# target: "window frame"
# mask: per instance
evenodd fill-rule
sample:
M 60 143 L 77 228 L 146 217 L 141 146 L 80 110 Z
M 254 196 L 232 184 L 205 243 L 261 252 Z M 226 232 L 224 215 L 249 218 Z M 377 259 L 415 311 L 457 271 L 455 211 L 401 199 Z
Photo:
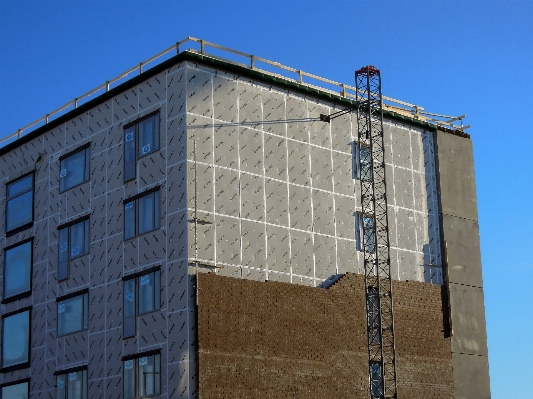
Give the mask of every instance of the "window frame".
M 161 224 L 161 202 L 159 190 L 160 190 L 160 185 L 124 200 L 123 203 L 124 208 L 123 227 L 124 241 L 128 240 L 155 230 L 159 229 Z M 139 201 L 149 196 L 153 196 L 152 204 L 153 204 L 151 221 L 152 225 L 150 229 L 139 231 L 140 222 L 139 221 L 140 206 Z M 127 233 L 133 229 L 133 234 Z
M 29 399 L 30 389 L 29 391 L 30 383 L 30 378 L 26 378 L 20 380 L 2 384 L 0 384 L 0 399 L 11 399 L 10 397 L 4 396 L 4 391 L 3 393 L 4 388 L 8 388 L 17 385 L 21 385 L 26 384 L 26 399 Z
M 87 330 L 88 329 L 89 313 L 89 305 L 88 288 L 83 290 L 79 291 L 66 295 L 56 298 L 57 308 L 57 318 L 56 333 L 57 337 L 62 337 L 74 333 Z M 60 307 L 64 302 L 72 300 L 81 296 L 81 308 L 82 312 L 81 319 L 81 328 L 73 330 L 65 331 L 60 331 L 60 318 L 59 314 L 65 312 L 65 308 L 62 311 Z
M 136 336 L 137 317 L 146 314 L 161 310 L 161 297 L 160 293 L 161 285 L 160 281 L 161 277 L 159 265 L 157 267 L 123 277 L 123 337 L 124 339 Z M 142 278 L 151 275 L 153 276 L 152 309 L 147 311 L 140 311 L 141 297 L 140 289 L 142 284 Z
M 375 218 L 372 216 L 358 211 L 355 213 L 356 217 L 356 250 L 361 252 L 374 253 L 376 248 L 376 227 Z M 365 239 L 365 230 L 364 225 L 367 219 L 372 220 L 373 222 L 371 231 L 366 234 L 367 239 Z M 368 242 L 368 238 L 373 238 L 370 242 Z
M 1 356 L 0 372 L 7 372 L 25 368 L 29 367 L 30 362 L 31 346 L 31 307 L 28 307 L 21 309 L 2 315 L 2 319 Z M 5 359 L 6 357 L 4 351 L 7 348 L 11 348 L 10 342 L 6 345 L 5 339 L 6 337 L 5 333 L 6 329 L 5 324 L 6 319 L 8 319 L 12 317 L 27 312 L 28 314 L 28 328 L 26 340 L 25 345 L 25 350 L 27 353 L 27 358 L 21 361 L 5 365 Z M 11 337 L 15 337 L 19 336 L 19 334 L 10 334 Z
M 160 150 L 160 125 L 161 121 L 160 114 L 160 108 L 127 124 L 123 126 L 124 132 L 124 182 L 132 180 L 136 178 L 137 161 L 142 158 Z M 141 144 L 140 144 L 141 128 L 144 122 L 152 118 L 152 133 L 151 142 L 143 146 L 143 150 L 148 144 L 150 147 L 147 151 L 140 153 Z
M 58 271 L 57 280 L 62 281 L 68 279 L 70 274 L 70 261 L 89 254 L 90 240 L 90 235 L 89 214 L 80 218 L 78 218 L 70 222 L 57 226 L 58 234 Z M 82 229 L 83 235 L 83 251 L 72 256 L 72 228 L 83 223 Z M 66 239 L 66 247 L 62 250 L 62 241 Z M 62 259 L 62 253 L 66 250 L 66 258 Z M 66 238 L 61 236 L 66 232 Z
M 122 358 L 123 364 L 123 395 L 124 399 L 135 399 L 151 397 L 161 395 L 161 376 L 162 372 L 161 363 L 161 353 L 160 349 L 143 353 L 124 357 Z M 140 373 L 139 369 L 141 365 L 141 359 L 145 359 L 148 363 L 148 357 L 152 357 L 153 359 L 154 376 L 152 381 L 154 392 L 148 394 L 140 392 L 141 390 L 139 375 Z M 127 370 L 132 370 L 133 375 L 128 378 L 126 376 Z M 134 396 L 125 396 L 128 391 L 132 392 Z M 127 386 L 127 383 L 133 384 L 133 386 Z M 146 383 L 143 388 L 146 390 Z
M 59 160 L 60 167 L 59 168 L 59 192 L 62 193 L 80 185 L 90 180 L 90 142 L 84 145 L 75 149 L 60 157 Z M 83 165 L 83 180 L 72 185 L 68 187 L 62 187 L 63 170 L 62 166 L 63 162 L 77 155 L 83 152 L 84 156 Z
M 88 399 L 88 377 L 87 366 L 81 366 L 65 370 L 57 371 L 54 374 L 56 378 L 56 399 Z M 70 380 L 71 381 L 75 380 L 71 378 L 71 374 L 76 374 L 81 372 L 81 382 L 82 388 L 81 393 L 82 397 L 70 397 L 68 393 L 69 389 L 68 385 Z M 61 388 L 60 384 L 60 377 L 64 378 L 64 385 Z M 59 390 L 60 388 L 64 391 L 61 397 Z
M 14 234 L 19 231 L 23 230 L 33 225 L 34 219 L 34 207 L 35 175 L 34 169 L 32 172 L 26 173 L 21 176 L 6 183 L 6 194 L 5 217 L 5 231 L 6 235 L 10 235 Z M 8 228 L 9 216 L 9 203 L 17 198 L 20 197 L 30 192 L 31 192 L 30 221 L 23 223 L 15 225 L 14 227 Z M 9 191 L 10 186 L 27 178 L 31 176 L 31 188 L 23 191 L 10 196 Z
M 12 301 L 30 296 L 32 291 L 33 267 L 33 237 L 30 238 L 4 248 L 3 271 L 2 294 L 2 299 L 1 303 L 7 303 Z M 30 261 L 29 266 L 29 270 L 28 283 L 29 287 L 25 290 L 6 296 L 6 283 L 8 279 L 6 275 L 6 271 L 8 270 L 8 258 L 7 253 L 10 251 L 27 244 L 29 244 L 29 248 L 30 254 L 29 259 Z

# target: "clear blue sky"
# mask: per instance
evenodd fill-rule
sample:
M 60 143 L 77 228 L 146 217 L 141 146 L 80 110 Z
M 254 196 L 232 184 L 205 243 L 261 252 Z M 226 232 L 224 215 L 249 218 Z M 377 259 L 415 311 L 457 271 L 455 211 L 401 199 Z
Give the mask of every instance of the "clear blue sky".
M 533 210 L 527 203 L 532 196 L 533 100 L 533 1 L 272 1 L 156 1 L 48 1 L 0 0 L 0 136 L 5 136 L 189 35 L 266 58 L 338 81 L 353 84 L 353 70 L 371 63 L 382 70 L 384 94 L 423 106 L 428 111 L 453 115 L 467 114 L 466 123 L 474 143 L 489 349 L 489 358 L 493 398 L 523 397 L 522 390 L 533 377 L 531 332 L 533 328 L 533 262 L 526 250 L 532 242 Z

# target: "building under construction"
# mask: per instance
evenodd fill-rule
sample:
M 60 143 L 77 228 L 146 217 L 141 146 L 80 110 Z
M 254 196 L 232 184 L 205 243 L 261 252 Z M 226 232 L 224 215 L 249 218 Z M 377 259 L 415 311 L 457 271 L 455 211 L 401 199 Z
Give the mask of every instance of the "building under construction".
M 382 95 L 380 70 L 372 67 L 355 68 L 355 85 L 343 84 L 197 39 L 188 38 L 3 139 L 0 148 L 0 191 L 1 323 L 0 398 L 103 398 L 395 398 L 490 399 L 488 361 L 472 144 L 460 117 L 432 114 L 417 106 Z

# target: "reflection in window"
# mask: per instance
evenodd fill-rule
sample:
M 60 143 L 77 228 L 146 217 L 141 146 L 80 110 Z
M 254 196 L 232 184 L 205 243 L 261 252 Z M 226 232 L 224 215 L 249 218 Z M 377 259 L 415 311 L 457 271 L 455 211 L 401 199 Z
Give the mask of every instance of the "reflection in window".
M 86 219 L 70 225 L 59 230 L 59 253 L 58 276 L 58 280 L 62 280 L 68 278 L 68 261 L 84 255 L 89 252 L 89 220 Z
M 383 387 L 383 381 L 381 364 L 377 362 L 372 362 L 370 366 L 371 382 L 371 389 L 372 399 L 380 399 L 384 398 Z
M 32 222 L 33 220 L 33 193 L 34 177 L 32 173 L 14 182 L 7 184 L 7 196 L 6 219 L 6 232 L 9 232 Z
M 353 164 L 354 178 L 362 180 L 371 180 L 372 176 L 372 156 L 370 147 L 366 145 L 360 145 L 359 143 L 355 143 L 354 150 Z
M 124 181 L 134 179 L 136 174 L 136 163 L 137 159 L 141 158 L 159 149 L 159 112 L 144 118 L 125 127 L 124 134 Z
M 84 294 L 66 299 L 57 302 L 57 335 L 60 336 L 79 331 L 87 329 L 88 311 L 88 294 L 84 292 Z
M 369 343 L 372 344 L 379 344 L 381 341 L 381 323 L 379 305 L 380 307 L 378 291 L 375 287 L 367 287 L 367 312 L 368 318 L 367 322 L 368 327 Z
M 155 355 L 144 356 L 124 361 L 124 399 L 132 399 L 155 395 L 159 395 L 161 390 L 160 381 L 160 354 L 153 354 Z
M 60 192 L 64 191 L 89 180 L 89 147 L 86 147 L 65 158 L 61 159 L 60 164 Z
M 155 271 L 130 279 L 124 280 L 124 315 L 123 334 L 125 338 L 130 337 L 135 335 L 136 316 L 142 314 L 154 311 L 160 309 L 160 275 L 159 271 Z
M 159 191 L 153 191 L 135 200 L 126 202 L 124 204 L 124 238 L 127 239 L 134 237 L 159 228 L 160 220 L 159 207 Z
M 371 253 L 375 251 L 375 226 L 374 217 L 357 212 L 356 215 L 356 249 L 359 251 L 364 251 L 368 253 Z
M 26 310 L 3 318 L 2 333 L 2 367 L 13 366 L 29 362 L 29 342 L 30 320 L 30 310 Z
M 22 383 L 17 383 L 7 386 L 2 387 L 0 391 L 1 393 L 0 397 L 3 399 L 29 399 L 29 382 L 24 382 Z
M 56 399 L 87 399 L 87 370 L 79 370 L 81 371 L 69 372 L 64 374 L 60 374 L 56 376 Z
M 4 299 L 18 295 L 27 292 L 31 291 L 31 277 L 32 255 L 32 241 L 28 241 L 5 250 L 4 267 L 4 282 L 3 297 Z

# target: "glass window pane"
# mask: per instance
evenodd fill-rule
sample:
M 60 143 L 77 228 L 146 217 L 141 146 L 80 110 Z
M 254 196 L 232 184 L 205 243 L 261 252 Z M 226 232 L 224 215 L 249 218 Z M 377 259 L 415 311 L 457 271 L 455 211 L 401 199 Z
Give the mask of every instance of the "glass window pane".
M 30 312 L 29 310 L 12 315 L 3 319 L 2 350 L 2 366 L 5 367 L 24 363 L 29 361 L 29 332 Z
M 6 231 L 10 231 L 16 228 L 24 225 L 31 222 L 33 219 L 33 191 L 29 191 L 11 199 L 7 203 L 7 212 Z
M 124 399 L 135 399 L 135 379 L 134 360 L 128 360 L 124 362 Z
M 154 194 L 152 193 L 138 199 L 138 204 L 139 210 L 138 214 L 139 226 L 138 233 L 139 235 L 154 229 Z
M 4 299 L 30 290 L 32 255 L 32 248 L 31 241 L 25 243 L 10 249 L 5 252 L 4 286 Z
M 146 275 L 139 277 L 139 314 L 141 314 L 153 311 L 155 309 L 154 302 L 154 292 L 155 288 L 154 281 L 154 272 Z
M 364 229 L 365 251 L 368 252 L 374 252 L 375 248 L 375 244 L 374 223 L 374 219 L 370 217 L 365 216 L 363 217 Z
M 86 247 L 85 245 L 86 241 L 85 232 L 86 231 L 85 227 L 85 223 L 88 223 L 88 221 L 84 221 L 70 226 L 70 259 L 72 259 L 87 253 Z
M 83 392 L 84 384 L 83 377 L 84 371 L 79 371 L 77 372 L 73 372 L 66 375 L 68 380 L 67 385 L 67 399 L 73 399 L 71 398 L 80 399 L 84 398 Z
M 156 384 L 156 380 L 159 379 L 159 372 L 155 366 L 155 362 L 159 360 L 159 355 L 153 356 L 140 357 L 138 360 L 138 394 L 139 396 L 159 394 L 159 384 Z
M 62 374 L 64 375 L 57 375 L 56 378 L 56 383 L 57 387 L 56 392 L 56 399 L 66 399 L 66 375 Z
M 8 386 L 1 389 L 1 397 L 4 399 L 28 399 L 28 382 Z
M 155 150 L 154 145 L 154 128 L 153 130 L 154 122 L 154 116 L 139 123 L 139 147 L 138 156 L 139 158 L 152 152 Z
M 135 161 L 135 126 L 132 126 L 125 130 L 125 162 L 130 162 Z
M 68 261 L 69 257 L 68 244 L 68 227 L 63 229 L 59 230 L 58 253 L 59 251 L 58 276 L 58 280 L 62 280 L 68 277 Z
M 75 297 L 58 302 L 58 335 L 63 335 L 82 330 L 82 329 L 86 328 L 87 322 L 87 316 L 86 307 L 84 303 L 86 300 L 86 294 Z
M 32 189 L 33 179 L 33 175 L 28 175 L 28 176 L 15 182 L 11 183 L 8 185 L 7 194 L 8 198 L 15 196 L 24 192 Z
M 127 239 L 135 236 L 135 203 L 136 202 L 132 201 L 124 204 L 124 238 Z
M 60 191 L 63 191 L 75 186 L 85 181 L 86 150 L 84 149 L 62 160 L 60 164 Z
M 123 308 L 124 320 L 123 331 L 124 337 L 130 337 L 135 335 L 135 279 L 132 279 L 124 281 L 124 304 Z

